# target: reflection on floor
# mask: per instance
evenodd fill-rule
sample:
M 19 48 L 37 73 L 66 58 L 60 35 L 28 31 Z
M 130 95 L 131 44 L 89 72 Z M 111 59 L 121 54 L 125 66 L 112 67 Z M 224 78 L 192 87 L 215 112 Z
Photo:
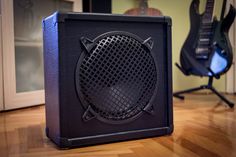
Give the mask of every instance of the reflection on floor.
M 44 131 L 45 125 L 45 110 L 44 106 L 35 107 L 14 111 L 0 113 L 0 157 L 48 157 L 72 157 L 76 156 L 83 157 L 152 157 L 161 156 L 165 157 L 174 156 L 180 156 L 193 157 L 197 156 L 208 157 L 217 157 L 219 156 L 236 157 L 236 112 L 234 109 L 230 109 L 223 102 L 219 102 L 218 98 L 213 95 L 191 94 L 193 95 L 186 95 L 186 100 L 184 101 L 174 99 L 174 119 L 175 131 L 171 136 L 159 137 L 109 144 L 66 150 L 58 150 L 54 144 L 46 138 Z M 236 102 L 236 96 L 229 95 L 228 97 Z

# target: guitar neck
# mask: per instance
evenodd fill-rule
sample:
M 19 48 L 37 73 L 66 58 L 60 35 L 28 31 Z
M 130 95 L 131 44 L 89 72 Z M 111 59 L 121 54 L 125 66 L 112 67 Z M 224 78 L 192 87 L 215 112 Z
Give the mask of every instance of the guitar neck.
M 203 16 L 203 23 L 211 23 L 212 21 L 213 14 L 214 8 L 214 2 L 216 1 L 212 0 L 207 0 L 205 10 L 205 12 Z
M 198 45 L 196 49 L 196 57 L 200 59 L 207 59 L 210 52 L 210 47 L 211 39 L 213 34 L 212 29 L 212 18 L 214 7 L 214 0 L 207 0 L 205 11 L 202 19 L 202 23 L 200 29 L 198 43 Z
M 147 0 L 140 0 L 139 7 L 141 11 L 141 15 L 146 15 L 147 10 L 148 8 L 148 4 Z

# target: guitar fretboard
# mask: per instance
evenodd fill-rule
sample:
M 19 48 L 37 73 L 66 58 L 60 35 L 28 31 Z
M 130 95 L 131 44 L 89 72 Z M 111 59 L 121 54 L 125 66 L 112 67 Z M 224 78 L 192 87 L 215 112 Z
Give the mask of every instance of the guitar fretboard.
M 196 57 L 202 59 L 207 59 L 209 54 L 210 50 L 211 39 L 213 34 L 212 18 L 214 7 L 214 0 L 207 0 L 206 6 L 204 14 L 202 18 L 202 21 L 199 33 L 199 36 L 198 45 L 196 49 Z
M 212 22 L 212 18 L 214 7 L 214 0 L 207 0 L 205 10 L 203 17 L 203 23 L 207 23 Z
M 146 15 L 147 10 L 148 8 L 148 4 L 147 0 L 140 0 L 140 2 L 139 6 L 141 10 L 140 14 L 142 15 Z

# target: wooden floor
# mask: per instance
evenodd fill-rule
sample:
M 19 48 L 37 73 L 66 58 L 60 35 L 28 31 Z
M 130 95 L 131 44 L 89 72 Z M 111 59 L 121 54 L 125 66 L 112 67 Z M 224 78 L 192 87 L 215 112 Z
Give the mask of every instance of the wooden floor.
M 236 111 L 233 109 L 229 109 L 224 103 L 220 102 L 216 96 L 210 94 L 206 95 L 195 94 L 193 95 L 187 95 L 185 101 L 174 99 L 174 122 L 175 128 L 174 132 L 171 136 L 159 137 L 109 144 L 74 149 L 66 150 L 58 150 L 52 142 L 47 139 L 44 132 L 45 122 L 44 106 L 33 107 L 31 108 L 8 112 L 0 113 L 0 157 L 78 157 L 155 157 L 159 156 L 168 157 L 176 156 L 187 157 L 195 157 L 199 156 L 204 157 L 236 157 Z M 236 96 L 227 96 L 232 100 L 236 101 Z

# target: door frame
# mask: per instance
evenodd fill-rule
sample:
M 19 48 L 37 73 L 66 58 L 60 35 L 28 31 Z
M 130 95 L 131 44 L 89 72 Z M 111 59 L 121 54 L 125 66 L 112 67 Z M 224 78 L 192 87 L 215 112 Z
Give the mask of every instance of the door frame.
M 226 77 L 226 92 L 229 93 L 236 93 L 236 22 L 234 22 L 229 32 L 229 36 L 231 43 L 234 56 L 233 61 L 233 63 L 230 70 L 227 72 Z M 229 0 L 228 2 L 231 3 L 235 8 L 236 6 L 236 0 Z M 230 6 L 228 5 L 227 5 L 228 7 Z
M 0 14 L 0 111 L 4 109 L 4 104 L 3 89 L 3 65 L 2 50 L 2 25 L 1 18 L 2 20 L 1 11 Z
M 44 90 L 38 90 L 34 91 L 17 93 L 16 91 L 15 60 L 14 38 L 14 29 L 13 4 L 13 0 L 1 0 L 2 22 L 2 48 L 3 60 L 2 58 L 3 64 L 3 82 L 4 102 L 5 110 L 26 107 L 34 105 L 44 104 L 45 103 L 45 99 Z M 73 10 L 76 11 L 81 11 L 82 9 L 82 1 L 80 0 L 66 0 L 74 2 L 74 6 Z
M 15 60 L 14 28 L 13 6 L 13 0 L 2 0 L 1 11 L 2 9 L 2 34 L 3 40 L 2 38 L 3 56 L 3 79 L 4 85 L 3 83 L 4 98 L 4 102 L 5 110 L 30 106 L 32 105 L 43 104 L 44 102 L 44 90 L 42 90 L 27 92 L 17 93 L 16 91 Z

